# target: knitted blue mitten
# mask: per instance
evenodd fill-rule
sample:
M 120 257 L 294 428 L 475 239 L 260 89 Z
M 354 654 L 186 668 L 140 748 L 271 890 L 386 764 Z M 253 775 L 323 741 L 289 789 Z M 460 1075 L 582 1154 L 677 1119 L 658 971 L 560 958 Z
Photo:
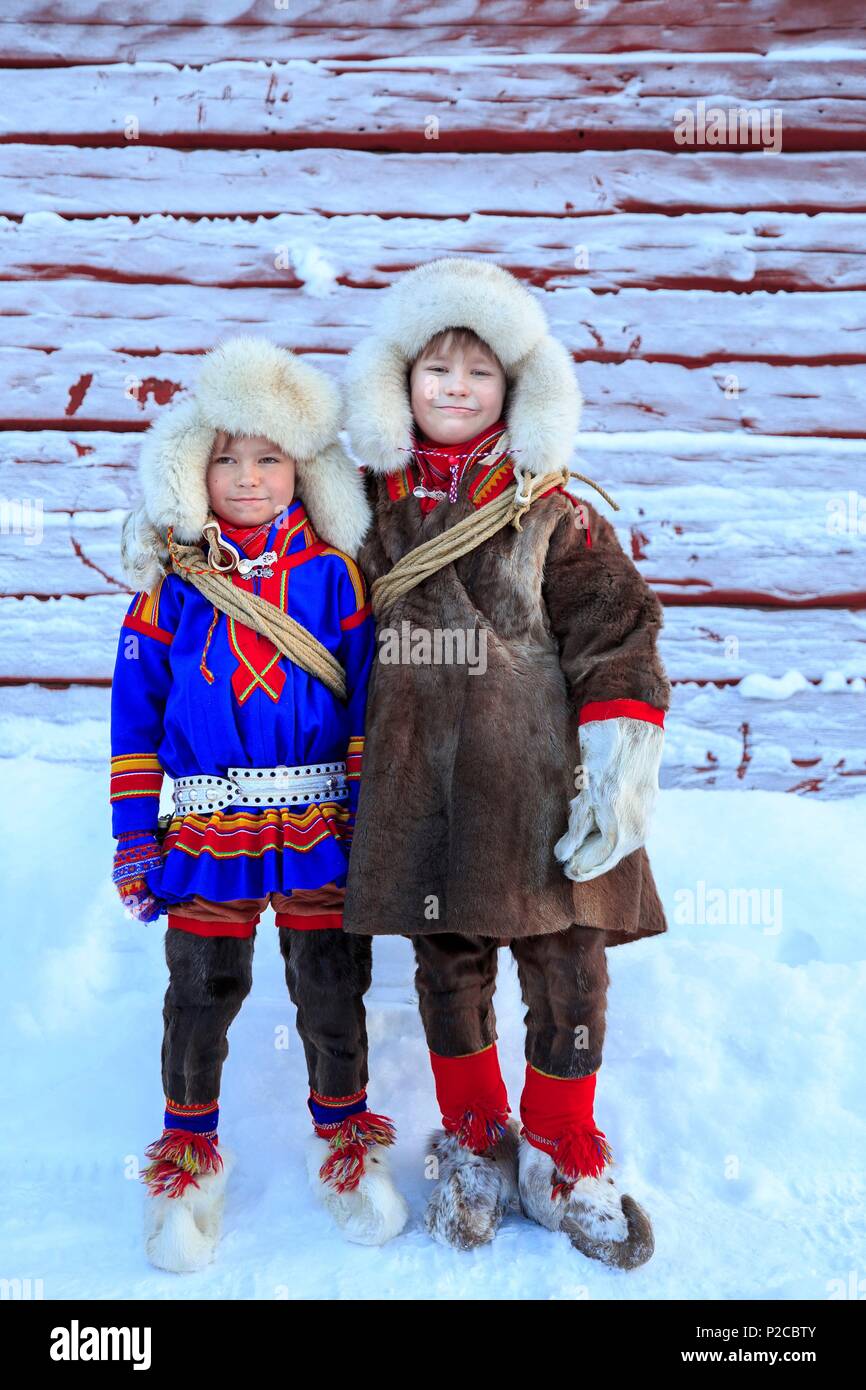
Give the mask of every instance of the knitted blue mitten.
M 163 906 L 150 891 L 145 876 L 147 872 L 161 866 L 162 856 L 159 843 L 151 832 L 126 832 L 117 837 L 118 844 L 114 857 L 112 877 L 124 906 L 133 918 L 147 922 L 155 920 L 163 910 Z

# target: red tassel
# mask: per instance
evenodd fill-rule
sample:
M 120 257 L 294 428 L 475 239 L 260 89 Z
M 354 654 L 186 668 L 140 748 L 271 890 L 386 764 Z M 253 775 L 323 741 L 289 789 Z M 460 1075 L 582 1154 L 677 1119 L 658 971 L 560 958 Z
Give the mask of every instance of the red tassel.
M 456 1122 L 443 1117 L 443 1127 L 447 1132 L 455 1135 L 462 1146 L 477 1154 L 483 1153 L 501 1138 L 506 1129 L 508 1113 L 507 1109 L 477 1102 L 474 1107 L 463 1112 Z
M 567 1131 L 556 1140 L 553 1155 L 557 1170 L 567 1179 L 575 1180 L 584 1176 L 595 1177 L 601 1174 L 606 1164 L 612 1161 L 612 1152 L 603 1132 L 595 1128 L 574 1128 Z
M 153 1196 L 164 1195 L 173 1198 L 181 1197 L 190 1184 L 198 1187 L 197 1177 L 218 1171 L 224 1162 L 217 1148 L 216 1141 L 190 1131 L 175 1129 L 164 1131 L 162 1136 L 147 1147 L 144 1154 L 153 1161 L 139 1174 Z
M 376 1144 L 387 1146 L 394 1143 L 396 1136 L 394 1124 L 389 1118 L 369 1112 L 361 1112 L 342 1121 L 336 1130 L 315 1127 L 317 1134 L 329 1140 L 331 1152 L 320 1168 L 319 1175 L 323 1182 L 329 1183 L 340 1193 L 355 1190 L 365 1171 L 365 1157 L 370 1146 Z
M 495 1042 L 475 1053 L 449 1058 L 430 1052 L 437 1097 L 445 1131 L 456 1136 L 460 1144 L 476 1153 L 482 1153 L 500 1138 L 505 1131 L 509 1109 L 506 1088 L 501 1074 Z

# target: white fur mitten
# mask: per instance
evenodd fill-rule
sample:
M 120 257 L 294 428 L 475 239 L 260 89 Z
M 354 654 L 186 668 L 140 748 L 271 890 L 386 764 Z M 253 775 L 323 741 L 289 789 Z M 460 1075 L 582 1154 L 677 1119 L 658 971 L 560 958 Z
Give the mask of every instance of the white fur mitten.
M 661 725 L 627 716 L 589 721 L 580 727 L 579 735 L 584 787 L 570 802 L 568 829 L 554 847 L 555 857 L 563 864 L 565 876 L 577 882 L 589 881 L 611 870 L 620 860 L 644 844 L 659 788 L 658 773 L 665 738 Z

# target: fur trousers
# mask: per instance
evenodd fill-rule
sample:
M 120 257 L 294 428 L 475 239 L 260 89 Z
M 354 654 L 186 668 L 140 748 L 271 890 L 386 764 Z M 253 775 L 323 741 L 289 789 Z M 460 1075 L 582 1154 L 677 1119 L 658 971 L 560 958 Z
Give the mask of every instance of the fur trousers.
M 431 1052 L 451 1058 L 479 1052 L 497 1039 L 493 999 L 499 946 L 508 943 L 516 962 L 523 1000 L 527 1007 L 525 1056 L 534 1069 L 559 1078 L 579 1078 L 597 1071 L 602 1061 L 608 981 L 604 932 L 575 923 L 566 931 L 502 942 L 499 938 L 469 937 L 451 933 L 412 937 L 416 960 L 415 982 L 428 1046 Z
M 180 1104 L 204 1103 L 219 1097 L 222 1069 L 228 1053 L 228 1030 L 251 987 L 255 929 L 246 937 L 198 935 L 171 927 L 166 931 L 165 950 L 170 978 L 163 1009 L 162 1078 L 165 1096 Z M 344 933 L 341 929 L 301 930 L 280 926 L 278 930 L 289 994 L 297 1009 L 297 1029 L 304 1047 L 311 1090 L 327 1096 L 349 1096 L 365 1088 L 368 1080 L 366 1019 L 363 999 L 371 980 L 371 938 Z

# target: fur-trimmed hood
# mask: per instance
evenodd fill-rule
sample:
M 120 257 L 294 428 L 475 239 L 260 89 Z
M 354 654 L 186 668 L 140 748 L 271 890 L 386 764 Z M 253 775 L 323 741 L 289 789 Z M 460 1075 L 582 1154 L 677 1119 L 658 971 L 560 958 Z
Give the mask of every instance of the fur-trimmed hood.
M 373 330 L 349 355 L 347 371 L 347 429 L 354 453 L 374 472 L 389 473 L 404 467 L 411 450 L 413 425 L 408 386 L 408 368 L 432 336 L 448 328 L 463 327 L 473 330 L 490 346 L 504 367 L 509 387 L 505 411 L 510 449 L 521 469 L 537 475 L 569 464 L 583 401 L 568 352 L 552 335 L 538 299 L 505 269 L 491 262 L 467 257 L 447 257 L 422 265 L 401 276 L 383 295 Z
M 225 341 L 205 356 L 194 394 L 163 412 L 144 436 L 139 465 L 142 501 L 124 520 L 120 549 L 125 579 L 137 590 L 153 588 L 167 568 L 167 529 L 171 525 L 179 543 L 197 543 L 209 515 L 206 470 L 216 435 L 223 430 L 231 435 L 263 435 L 296 460 L 296 495 L 300 497 L 315 531 L 325 541 L 355 558 L 371 519 L 360 473 L 337 440 L 342 404 L 337 386 L 323 373 L 285 349 L 256 337 L 240 336 Z

